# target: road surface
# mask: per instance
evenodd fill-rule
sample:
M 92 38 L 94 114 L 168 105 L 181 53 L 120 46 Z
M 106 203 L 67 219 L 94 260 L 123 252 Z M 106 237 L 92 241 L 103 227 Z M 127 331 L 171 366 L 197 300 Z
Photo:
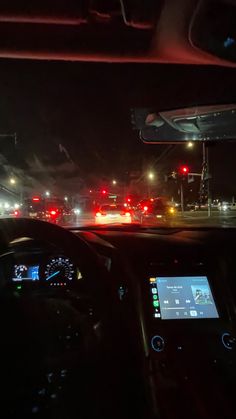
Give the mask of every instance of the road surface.
M 210 217 L 208 217 L 208 211 L 186 211 L 184 214 L 178 213 L 174 216 L 170 225 L 174 227 L 177 226 L 181 226 L 181 227 L 185 225 L 190 226 L 216 226 L 220 227 L 235 226 L 236 228 L 236 211 L 231 211 L 221 212 L 217 210 L 213 211 Z M 70 227 L 77 227 L 95 224 L 95 218 L 93 214 L 89 213 L 82 213 L 72 220 L 70 220 L 63 226 Z M 163 226 L 163 223 L 159 224 Z
M 208 217 L 208 211 L 186 211 L 183 215 L 179 212 L 173 217 L 171 222 L 166 224 L 157 220 L 155 227 L 159 225 L 162 226 L 180 227 L 189 226 L 189 227 L 193 226 L 231 227 L 229 226 L 236 227 L 236 211 L 229 211 L 221 212 L 217 210 L 211 212 L 213 213 Z M 95 217 L 93 213 L 83 212 L 80 214 L 69 217 L 62 223 L 60 225 L 67 228 L 74 228 L 95 225 Z M 0 216 L 0 218 L 7 218 L 4 216 Z

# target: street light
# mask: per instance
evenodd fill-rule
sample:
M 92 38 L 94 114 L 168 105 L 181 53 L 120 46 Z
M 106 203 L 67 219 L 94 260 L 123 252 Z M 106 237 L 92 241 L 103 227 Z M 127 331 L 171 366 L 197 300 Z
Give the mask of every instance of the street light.
M 50 192 L 48 191 L 45 192 L 46 197 L 49 197 L 50 196 Z
M 117 183 L 116 179 L 115 181 L 114 179 L 112 182 L 113 185 L 116 185 Z
M 192 141 L 188 141 L 186 146 L 187 146 L 188 149 L 192 149 L 194 147 L 194 143 Z
M 9 179 L 9 181 L 11 185 L 15 185 L 16 183 L 16 179 L 12 177 Z
M 148 179 L 153 180 L 154 178 L 154 173 L 153 172 L 149 172 L 148 175 Z
M 65 195 L 64 200 L 67 202 L 68 201 L 68 197 L 66 196 Z

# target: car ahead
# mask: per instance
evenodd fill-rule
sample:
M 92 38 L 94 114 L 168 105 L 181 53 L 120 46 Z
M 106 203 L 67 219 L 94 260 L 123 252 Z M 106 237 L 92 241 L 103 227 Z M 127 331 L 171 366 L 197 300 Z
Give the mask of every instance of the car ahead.
M 63 223 L 66 219 L 68 222 L 71 217 L 71 211 L 69 207 L 64 204 L 63 200 L 57 198 L 51 199 L 47 199 L 36 196 L 31 199 L 26 200 L 24 204 L 23 213 L 26 217 L 37 219 L 50 222 L 54 224 L 58 224 Z
M 217 206 L 220 211 L 225 212 L 229 212 L 233 211 L 232 212 L 236 211 L 236 203 L 233 202 L 233 203 L 223 201 L 223 202 L 218 204 L 218 206 Z
M 132 219 L 131 210 L 121 204 L 110 204 L 100 206 L 95 215 L 95 223 L 98 224 L 122 223 L 131 223 Z
M 232 211 L 236 211 L 236 203 L 231 203 L 229 207 L 229 210 Z
M 223 201 L 224 202 L 220 203 L 218 207 L 220 211 L 225 212 L 226 212 L 231 209 L 231 204 L 229 202 Z
M 160 198 L 143 199 L 138 205 L 135 212 L 135 218 L 142 224 L 156 224 L 170 222 L 176 215 L 176 208 L 168 202 L 166 198 L 158 197 Z

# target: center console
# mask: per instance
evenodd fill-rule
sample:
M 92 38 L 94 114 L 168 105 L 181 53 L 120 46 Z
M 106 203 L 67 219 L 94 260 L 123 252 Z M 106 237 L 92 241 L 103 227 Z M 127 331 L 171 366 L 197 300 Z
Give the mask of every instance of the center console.
M 149 349 L 149 365 L 153 399 L 153 404 L 160 407 L 164 417 L 185 418 L 193 418 L 234 417 L 234 403 L 233 389 L 236 385 L 236 343 L 234 325 L 230 315 L 230 309 L 227 297 L 227 283 L 220 270 L 212 269 L 203 264 L 194 269 L 182 269 L 177 266 L 170 269 L 151 269 L 145 279 L 145 311 L 147 338 Z M 185 409 L 181 408 L 185 404 Z

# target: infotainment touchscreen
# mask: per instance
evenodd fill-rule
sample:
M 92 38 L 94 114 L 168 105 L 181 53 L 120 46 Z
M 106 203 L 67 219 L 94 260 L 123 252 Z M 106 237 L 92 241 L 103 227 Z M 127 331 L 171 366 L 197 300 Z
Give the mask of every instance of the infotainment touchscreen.
M 165 277 L 161 276 L 159 277 L 152 277 L 149 279 L 153 310 L 153 316 L 164 320 L 183 319 L 207 319 L 219 318 L 219 316 L 211 290 L 209 284 L 207 276 L 187 276 Z

